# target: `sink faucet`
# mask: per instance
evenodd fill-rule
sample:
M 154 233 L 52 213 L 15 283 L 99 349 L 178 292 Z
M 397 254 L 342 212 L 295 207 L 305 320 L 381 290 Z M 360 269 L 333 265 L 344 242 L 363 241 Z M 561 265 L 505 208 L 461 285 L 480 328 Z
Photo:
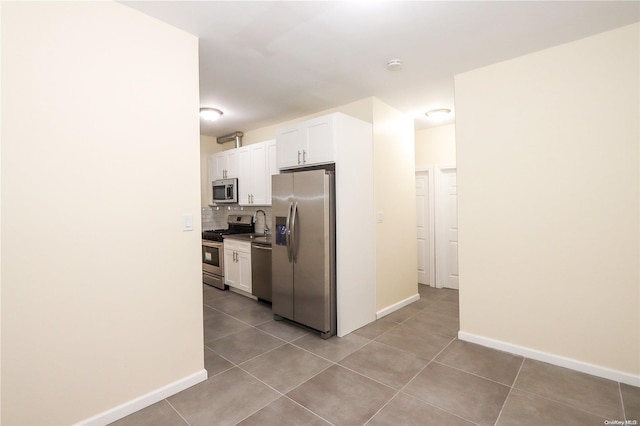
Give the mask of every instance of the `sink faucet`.
M 253 219 L 254 224 L 257 223 L 257 217 L 259 212 L 261 212 L 264 216 L 264 233 L 265 235 L 268 234 L 269 228 L 267 224 L 267 218 L 265 210 L 259 209 L 255 212 Z

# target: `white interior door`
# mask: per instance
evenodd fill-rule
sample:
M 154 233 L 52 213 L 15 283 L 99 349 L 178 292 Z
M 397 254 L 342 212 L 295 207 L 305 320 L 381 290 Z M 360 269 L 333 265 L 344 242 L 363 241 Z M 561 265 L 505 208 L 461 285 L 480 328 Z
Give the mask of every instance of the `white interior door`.
M 436 214 L 436 287 L 459 288 L 458 261 L 458 235 L 457 212 L 457 194 L 456 171 L 456 167 L 439 167 L 437 175 L 436 203 L 437 207 Z
M 418 283 L 435 286 L 435 265 L 434 246 L 433 181 L 433 169 L 420 170 L 416 172 L 416 197 L 417 219 L 416 230 L 418 261 Z

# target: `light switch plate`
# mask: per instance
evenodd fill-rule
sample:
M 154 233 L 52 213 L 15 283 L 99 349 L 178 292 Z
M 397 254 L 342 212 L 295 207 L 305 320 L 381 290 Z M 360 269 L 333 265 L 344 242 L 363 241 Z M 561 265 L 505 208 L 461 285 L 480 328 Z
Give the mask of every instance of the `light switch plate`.
M 377 222 L 379 223 L 383 223 L 384 219 L 384 213 L 382 211 L 378 211 L 377 214 Z
M 193 216 L 190 214 L 184 214 L 183 217 L 183 225 L 182 230 L 185 231 L 192 231 L 193 229 Z

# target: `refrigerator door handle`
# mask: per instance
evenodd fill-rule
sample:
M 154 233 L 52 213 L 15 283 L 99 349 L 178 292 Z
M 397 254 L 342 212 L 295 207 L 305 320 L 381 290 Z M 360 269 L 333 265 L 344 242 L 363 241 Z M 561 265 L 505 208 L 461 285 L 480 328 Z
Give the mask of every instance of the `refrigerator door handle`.
M 299 203 L 295 202 L 291 216 L 291 245 L 292 261 L 294 262 L 296 261 L 297 251 L 296 240 L 297 242 L 297 229 L 296 225 L 297 209 Z
M 289 261 L 292 261 L 291 238 L 291 217 L 293 205 L 293 203 L 290 203 L 289 208 L 288 206 L 287 216 L 285 224 L 285 241 L 287 249 L 287 253 Z

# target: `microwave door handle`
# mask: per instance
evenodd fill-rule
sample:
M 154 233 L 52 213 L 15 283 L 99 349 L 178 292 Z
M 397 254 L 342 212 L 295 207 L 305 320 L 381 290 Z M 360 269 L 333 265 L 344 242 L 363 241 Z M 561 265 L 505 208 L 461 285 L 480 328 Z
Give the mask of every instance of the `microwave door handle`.
M 228 200 L 232 199 L 233 193 L 233 189 L 231 185 L 227 185 L 226 188 L 226 199 Z

